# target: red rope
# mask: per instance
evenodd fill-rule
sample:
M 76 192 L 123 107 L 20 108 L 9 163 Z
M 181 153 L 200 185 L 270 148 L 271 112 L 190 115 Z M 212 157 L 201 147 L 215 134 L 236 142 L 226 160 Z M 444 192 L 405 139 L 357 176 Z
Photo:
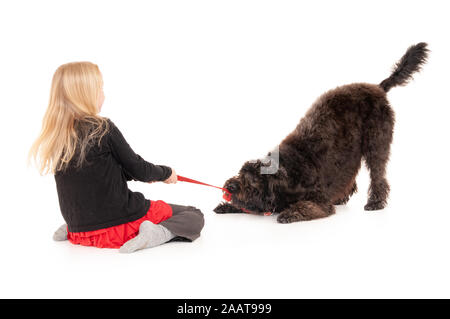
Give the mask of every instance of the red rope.
M 212 187 L 220 189 L 223 191 L 223 199 L 230 203 L 231 199 L 231 194 L 227 189 L 212 185 L 208 184 L 195 180 L 178 175 L 177 176 L 177 180 L 180 181 L 186 182 L 203 185 Z M 272 213 L 270 212 L 264 212 L 263 215 L 268 216 L 272 215 Z M 246 213 L 252 213 L 244 208 L 240 209 Z
M 198 184 L 212 187 L 220 189 L 224 192 L 223 197 L 226 201 L 231 201 L 231 194 L 227 189 L 212 185 L 208 184 L 195 180 L 178 175 L 177 176 L 177 180 L 180 181 Z

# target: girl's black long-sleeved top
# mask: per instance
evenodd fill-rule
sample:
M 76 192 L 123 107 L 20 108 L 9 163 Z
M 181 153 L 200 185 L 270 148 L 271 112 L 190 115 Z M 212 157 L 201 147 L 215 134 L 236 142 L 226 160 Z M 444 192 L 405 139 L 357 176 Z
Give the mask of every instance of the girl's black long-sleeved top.
M 78 169 L 74 163 L 76 156 L 71 161 L 67 169 L 55 172 L 55 178 L 61 213 L 68 226 L 69 232 L 86 232 L 105 228 L 137 220 L 146 214 L 150 206 L 150 200 L 146 199 L 142 193 L 130 191 L 126 181 L 133 180 L 145 182 L 166 180 L 171 175 L 172 171 L 170 167 L 149 163 L 133 151 L 115 124 L 108 118 L 109 128 L 108 133 L 104 134 L 99 147 L 98 143 L 93 143 L 86 153 L 86 161 Z

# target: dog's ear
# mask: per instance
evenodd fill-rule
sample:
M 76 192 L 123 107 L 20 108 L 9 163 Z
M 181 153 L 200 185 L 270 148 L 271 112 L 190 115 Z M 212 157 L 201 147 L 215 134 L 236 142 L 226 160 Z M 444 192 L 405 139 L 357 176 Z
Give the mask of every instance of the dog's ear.
M 262 164 L 263 163 L 259 160 L 255 160 L 257 161 L 249 161 L 245 163 L 244 164 L 241 169 L 239 173 L 240 178 L 241 177 L 243 185 L 248 185 L 254 188 L 259 188 L 261 184 L 261 175 L 260 171 Z
M 283 193 L 288 187 L 288 178 L 286 170 L 282 167 L 277 170 L 275 174 L 266 175 L 268 183 L 267 184 L 267 192 L 265 195 L 266 200 L 273 209 L 276 205 L 278 194 Z
M 261 160 L 257 159 L 259 160 L 253 161 L 249 161 L 245 162 L 241 169 L 239 173 L 241 175 L 247 173 L 254 174 L 259 173 L 259 170 L 262 164 Z
M 273 194 L 278 189 L 287 187 L 287 173 L 285 169 L 283 168 L 279 168 L 277 172 L 274 174 L 270 175 L 268 182 L 268 188 L 270 193 Z
M 254 187 L 256 187 L 259 181 L 260 171 L 262 164 L 263 163 L 259 160 L 255 160 L 257 161 L 249 161 L 245 162 L 240 171 L 239 174 L 244 180 Z
M 261 167 L 263 164 L 261 160 L 259 159 L 257 160 L 255 160 L 257 161 L 252 163 L 254 164 L 253 167 L 257 169 Z

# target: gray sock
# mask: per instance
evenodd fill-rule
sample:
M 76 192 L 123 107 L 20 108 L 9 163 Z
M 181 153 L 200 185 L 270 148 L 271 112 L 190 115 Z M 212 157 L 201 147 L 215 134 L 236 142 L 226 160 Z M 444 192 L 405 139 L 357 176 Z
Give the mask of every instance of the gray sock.
M 53 240 L 58 241 L 62 241 L 67 240 L 67 234 L 68 236 L 67 228 L 67 224 L 63 224 L 65 225 L 61 225 L 55 232 L 53 236 Z
M 143 221 L 140 226 L 138 235 L 134 238 L 126 242 L 119 250 L 120 253 L 130 253 L 141 249 L 154 247 L 162 244 L 177 236 L 163 226 L 158 224 L 154 224 L 149 221 Z

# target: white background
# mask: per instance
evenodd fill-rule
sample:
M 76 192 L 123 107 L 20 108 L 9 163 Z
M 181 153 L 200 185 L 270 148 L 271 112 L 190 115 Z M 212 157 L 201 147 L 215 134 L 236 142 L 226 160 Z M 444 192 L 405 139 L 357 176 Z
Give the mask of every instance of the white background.
M 450 51 L 447 1 L 309 1 L 77 1 L 2 1 L 0 5 L 0 74 L 2 197 L 0 232 L 0 298 L 333 298 L 449 297 L 449 234 L 450 212 L 448 200 L 449 91 Z M 388 208 L 377 212 L 364 212 L 369 177 L 364 165 L 357 179 L 359 192 L 333 216 L 322 220 L 284 225 L 276 223 L 276 218 L 244 215 L 217 215 L 212 211 L 221 200 L 221 192 L 217 189 L 184 183 L 174 185 L 130 183 L 130 189 L 144 193 L 147 198 L 199 207 L 205 214 L 206 224 L 201 237 L 193 243 L 173 243 L 127 255 L 119 254 L 117 250 L 74 246 L 67 242 L 52 242 L 52 234 L 62 223 L 53 175 L 40 177 L 35 167 L 26 167 L 26 155 L 39 130 L 48 101 L 52 75 L 60 64 L 75 61 L 90 61 L 98 64 L 103 74 L 106 99 L 101 114 L 112 119 L 135 151 L 150 162 L 171 166 L 181 175 L 221 186 L 226 179 L 234 175 L 245 161 L 263 156 L 293 130 L 308 108 L 320 94 L 339 85 L 355 82 L 379 83 L 389 75 L 392 66 L 411 44 L 426 41 L 432 51 L 429 62 L 408 86 L 391 89 L 389 98 L 396 113 L 396 125 L 388 176 L 392 189 Z

